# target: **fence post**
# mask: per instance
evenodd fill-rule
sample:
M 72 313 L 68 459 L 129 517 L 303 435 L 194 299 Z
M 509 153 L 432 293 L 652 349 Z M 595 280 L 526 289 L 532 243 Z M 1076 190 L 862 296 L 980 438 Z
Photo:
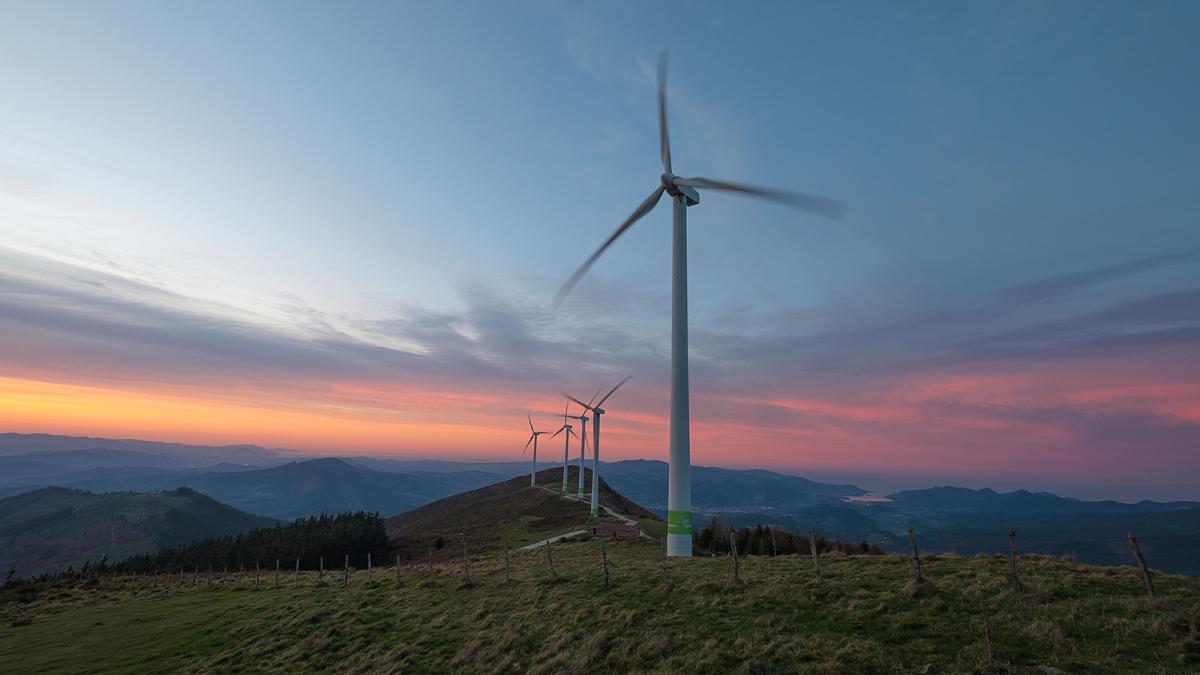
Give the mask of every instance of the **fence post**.
M 736 540 L 736 533 L 733 531 L 730 532 L 731 554 L 733 562 L 734 583 L 739 585 L 741 584 L 740 575 L 738 554 Z
M 609 567 L 605 542 L 601 539 L 601 544 L 603 568 L 603 586 L 604 590 L 609 590 Z
M 299 580 L 298 576 L 300 568 L 300 558 L 296 559 L 294 574 L 294 588 L 298 588 Z
M 368 584 L 371 584 L 373 578 L 372 559 L 372 555 L 368 551 L 367 560 Z
M 816 541 L 814 532 L 812 530 L 808 533 L 810 546 L 810 551 L 814 566 L 815 574 L 819 582 L 821 579 L 821 573 L 820 564 Z
M 1128 532 L 1128 539 L 1134 555 L 1139 563 L 1148 594 L 1150 598 L 1154 598 L 1154 592 L 1151 574 L 1136 538 L 1133 532 Z
M 400 577 L 400 557 L 397 553 L 395 563 L 395 580 L 397 588 L 401 584 Z
M 469 570 L 469 556 L 467 548 L 466 538 L 464 533 L 459 533 L 462 538 L 463 559 L 464 577 L 464 585 L 471 585 Z
M 914 577 L 916 582 L 920 583 L 922 580 L 921 565 L 914 531 L 912 528 L 908 528 L 908 536 L 910 543 L 914 565 Z
M 505 552 L 505 565 L 506 583 L 511 583 L 510 562 L 510 546 L 506 541 Z
M 260 566 L 258 561 L 256 559 L 255 568 L 255 591 L 259 590 L 260 582 Z
M 278 590 L 279 584 L 280 561 L 277 557 L 275 568 L 274 579 L 274 588 Z
M 549 538 L 545 545 L 545 549 L 547 558 L 548 566 L 553 578 L 557 579 L 557 573 L 555 569 L 551 549 L 551 544 Z
M 323 556 L 319 556 L 319 567 L 318 584 L 323 583 L 324 564 L 324 560 Z
M 1010 569 L 1014 590 L 1017 594 L 1022 592 L 1022 585 L 1018 575 L 1016 546 L 1015 541 L 1016 537 L 1015 530 L 1010 530 L 1008 535 L 1010 543 Z
M 192 586 L 195 587 L 197 583 L 198 578 L 199 570 L 198 566 L 194 567 L 194 572 L 192 580 Z
M 433 565 L 433 548 L 430 544 L 428 551 L 428 569 L 431 576 L 434 570 Z
M 778 555 L 776 537 L 775 532 L 772 528 L 768 527 L 768 531 L 770 532 L 771 538 L 772 547 L 773 551 L 772 556 L 775 557 Z
M 344 589 L 348 587 L 348 570 L 349 556 L 347 553 L 344 558 L 344 564 L 343 585 Z

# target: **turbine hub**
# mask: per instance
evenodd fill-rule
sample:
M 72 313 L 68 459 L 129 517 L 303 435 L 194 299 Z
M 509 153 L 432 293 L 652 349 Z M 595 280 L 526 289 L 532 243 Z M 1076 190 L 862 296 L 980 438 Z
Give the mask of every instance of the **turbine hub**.
M 667 192 L 673 196 L 678 193 L 678 188 L 674 185 L 673 181 L 675 177 L 671 172 L 664 172 L 660 177 L 662 184 Z

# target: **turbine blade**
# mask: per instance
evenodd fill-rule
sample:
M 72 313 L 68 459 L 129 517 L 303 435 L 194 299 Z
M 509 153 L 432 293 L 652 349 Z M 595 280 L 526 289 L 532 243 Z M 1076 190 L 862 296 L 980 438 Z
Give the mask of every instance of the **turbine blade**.
M 590 408 L 595 402 L 596 398 L 598 398 L 603 387 L 599 387 L 595 393 L 591 398 L 588 407 Z
M 527 451 L 530 445 L 533 441 L 534 440 L 534 436 L 532 434 L 531 436 L 527 441 L 523 450 L 523 454 Z
M 700 177 L 676 178 L 673 182 L 676 186 L 739 192 L 773 200 L 840 222 L 844 217 L 849 205 L 842 202 L 821 197 L 794 192 L 727 182 Z
M 554 307 L 558 305 L 581 279 L 603 252 L 617 239 L 637 221 L 648 213 L 655 207 L 665 190 L 660 184 L 613 233 L 571 276 L 563 285 L 556 294 L 554 300 Z
M 561 393 L 568 399 L 580 405 L 586 409 L 590 410 L 592 406 L 588 405 L 564 392 Z
M 533 427 L 531 419 L 528 413 L 527 414 L 527 420 L 530 428 L 532 432 L 536 434 L 536 432 Z
M 551 439 L 555 438 L 558 435 L 567 427 L 563 426 L 565 427 L 562 427 L 556 432 L 551 436 Z
M 629 380 L 632 376 L 632 374 L 627 376 L 622 380 L 596 404 L 596 408 L 602 406 L 605 401 L 618 389 Z
M 660 140 L 660 150 L 663 168 L 666 173 L 672 173 L 672 167 L 666 109 L 666 93 L 667 63 L 668 53 L 666 49 L 660 52 L 658 66 L 658 105 Z

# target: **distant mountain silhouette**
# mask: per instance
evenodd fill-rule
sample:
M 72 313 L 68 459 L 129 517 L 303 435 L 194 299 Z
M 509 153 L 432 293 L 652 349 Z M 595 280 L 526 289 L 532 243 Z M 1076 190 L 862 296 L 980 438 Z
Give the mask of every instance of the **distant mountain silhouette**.
M 865 495 L 866 491 L 856 486 L 828 484 L 766 470 L 737 470 L 713 467 L 693 466 L 691 470 L 692 501 L 693 509 L 699 511 L 749 508 L 754 509 L 790 510 L 822 503 L 839 503 L 844 497 Z M 668 464 L 662 461 L 648 460 L 627 460 L 601 465 L 601 476 L 619 492 L 662 515 L 666 510 L 667 480 Z
M 323 458 L 289 463 L 269 468 L 238 471 L 174 473 L 132 477 L 119 474 L 73 482 L 71 486 L 92 490 L 169 489 L 183 484 L 221 501 L 252 513 L 283 519 L 291 519 L 302 516 L 360 510 L 388 515 L 408 510 L 435 499 L 497 481 L 497 476 L 479 472 L 398 474 L 375 471 L 334 458 Z
M 240 533 L 254 528 L 272 526 L 275 520 L 245 513 L 187 488 L 158 493 L 119 493 L 95 494 L 84 491 L 51 487 L 0 500 L 0 567 L 5 574 L 14 564 L 20 576 L 27 577 L 50 571 L 60 571 L 72 565 L 77 571 L 86 560 L 96 564 L 106 555 L 109 562 L 115 562 L 125 557 L 215 536 Z

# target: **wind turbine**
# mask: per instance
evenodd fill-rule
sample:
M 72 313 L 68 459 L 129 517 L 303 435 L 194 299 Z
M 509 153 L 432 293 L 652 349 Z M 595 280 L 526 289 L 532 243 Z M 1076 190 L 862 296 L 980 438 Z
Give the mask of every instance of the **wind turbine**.
M 533 446 L 533 462 L 531 474 L 531 488 L 536 485 L 537 448 L 537 440 L 540 435 L 548 434 L 551 432 L 537 431 L 533 427 L 531 419 L 527 412 L 527 419 L 531 431 L 531 435 L 525 446 L 523 453 L 528 450 L 531 442 Z
M 564 413 L 564 419 L 578 419 L 581 424 L 580 445 L 579 466 L 578 497 L 582 500 L 585 491 L 584 488 L 584 470 L 585 454 L 587 442 L 587 423 L 589 418 L 586 415 L 574 416 Z M 599 393 L 599 389 L 592 398 L 593 403 Z
M 591 517 L 597 517 L 599 512 L 599 468 L 600 436 L 600 418 L 605 412 L 602 406 L 612 394 L 633 376 L 629 374 L 607 393 L 599 402 L 586 404 L 564 392 L 563 395 L 591 412 L 593 416 L 593 438 L 592 442 L 593 452 L 593 467 L 591 505 Z
M 658 120 L 662 169 L 659 185 L 574 273 L 556 294 L 556 305 L 568 294 L 601 255 L 636 222 L 654 209 L 664 194 L 671 196 L 673 223 L 672 256 L 672 305 L 668 506 L 668 531 L 667 556 L 690 557 L 692 548 L 690 469 L 687 298 L 687 208 L 700 203 L 698 188 L 741 193 L 781 202 L 817 215 L 839 221 L 843 218 L 848 205 L 830 199 L 804 194 L 698 177 L 682 178 L 673 174 L 666 111 L 666 51 L 660 55 L 658 67 Z
M 562 491 L 564 495 L 567 494 L 568 488 L 569 446 L 569 439 L 574 433 L 572 425 L 568 423 L 564 423 L 554 434 L 551 439 L 566 430 L 564 452 L 564 457 L 562 481 Z M 567 411 L 565 407 L 563 418 L 572 419 L 566 415 Z

